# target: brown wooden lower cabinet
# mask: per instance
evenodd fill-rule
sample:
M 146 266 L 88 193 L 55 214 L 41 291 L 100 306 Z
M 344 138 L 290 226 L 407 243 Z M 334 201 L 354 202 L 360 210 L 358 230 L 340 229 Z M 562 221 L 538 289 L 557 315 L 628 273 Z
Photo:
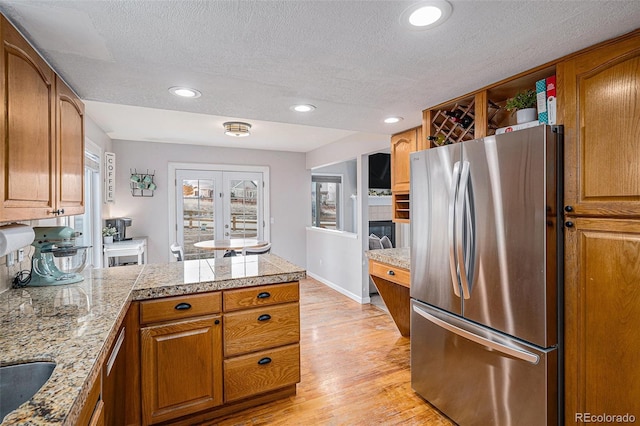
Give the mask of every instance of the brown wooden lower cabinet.
M 585 218 L 567 218 L 571 226 L 565 229 L 566 249 L 565 285 L 565 421 L 567 425 L 588 423 L 586 416 L 611 415 L 631 415 L 640 420 L 640 220 Z
M 150 326 L 141 329 L 141 359 L 143 423 L 148 424 L 157 423 L 214 407 L 222 403 L 222 335 L 221 316 L 217 315 Z
M 140 419 L 143 425 L 157 424 L 188 425 L 208 421 L 222 415 L 295 394 L 297 384 L 300 380 L 300 365 L 299 282 L 292 282 L 216 292 L 164 298 L 132 303 L 131 308 L 138 310 L 140 321 L 139 357 L 141 413 Z M 127 424 L 134 424 L 135 413 L 129 412 L 132 405 L 127 403 Z M 126 368 L 135 374 L 136 368 Z

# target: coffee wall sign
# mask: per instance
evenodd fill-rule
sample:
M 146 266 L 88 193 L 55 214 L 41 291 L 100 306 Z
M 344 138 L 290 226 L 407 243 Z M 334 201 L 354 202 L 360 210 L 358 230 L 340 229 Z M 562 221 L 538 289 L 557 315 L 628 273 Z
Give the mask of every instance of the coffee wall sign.
M 104 159 L 105 192 L 104 190 L 105 203 L 115 203 L 115 178 L 116 158 L 115 153 L 111 152 L 105 152 Z

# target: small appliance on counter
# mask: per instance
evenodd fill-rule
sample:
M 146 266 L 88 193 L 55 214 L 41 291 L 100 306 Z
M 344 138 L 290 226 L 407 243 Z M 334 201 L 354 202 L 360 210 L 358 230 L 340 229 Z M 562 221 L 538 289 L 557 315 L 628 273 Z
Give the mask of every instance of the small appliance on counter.
M 120 241 L 131 240 L 131 237 L 126 238 L 126 228 L 132 225 L 132 219 L 125 217 L 118 218 L 106 219 L 105 223 L 107 227 L 112 227 L 116 229 L 117 233 L 114 237 L 114 242 Z
M 87 249 L 91 246 L 75 246 L 76 233 L 72 228 L 61 226 L 53 226 L 51 227 L 34 227 L 35 239 L 32 244 L 36 248 L 32 258 L 31 278 L 27 286 L 44 286 L 70 284 L 82 281 L 84 277 L 80 272 L 85 268 L 87 257 Z

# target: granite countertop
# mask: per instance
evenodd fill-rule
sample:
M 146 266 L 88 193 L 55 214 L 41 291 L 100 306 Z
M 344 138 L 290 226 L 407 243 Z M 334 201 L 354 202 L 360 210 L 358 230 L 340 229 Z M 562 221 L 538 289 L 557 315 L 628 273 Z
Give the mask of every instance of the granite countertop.
M 411 257 L 409 248 L 392 248 L 388 249 L 382 249 L 370 250 L 366 252 L 366 255 L 369 259 L 396 267 L 410 270 Z
M 306 271 L 274 255 L 268 255 L 197 260 L 173 263 L 126 266 L 84 271 L 85 279 L 81 283 L 58 286 L 12 289 L 0 294 L 0 366 L 35 361 L 52 361 L 57 363 L 51 377 L 32 399 L 6 416 L 2 425 L 70 425 L 75 424 L 91 384 L 100 371 L 97 366 L 102 365 L 113 342 L 118 329 L 132 300 L 138 300 L 300 280 L 306 277 Z

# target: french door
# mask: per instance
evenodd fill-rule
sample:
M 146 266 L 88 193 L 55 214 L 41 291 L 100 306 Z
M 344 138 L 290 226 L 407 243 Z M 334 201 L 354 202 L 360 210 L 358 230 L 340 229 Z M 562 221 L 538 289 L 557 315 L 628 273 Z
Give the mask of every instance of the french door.
M 244 172 L 176 169 L 177 240 L 183 247 L 185 260 L 196 259 L 204 254 L 204 257 L 212 257 L 214 253 L 208 252 L 204 253 L 193 246 L 196 242 L 215 239 L 250 238 L 264 239 L 263 197 L 263 177 L 261 172 Z

